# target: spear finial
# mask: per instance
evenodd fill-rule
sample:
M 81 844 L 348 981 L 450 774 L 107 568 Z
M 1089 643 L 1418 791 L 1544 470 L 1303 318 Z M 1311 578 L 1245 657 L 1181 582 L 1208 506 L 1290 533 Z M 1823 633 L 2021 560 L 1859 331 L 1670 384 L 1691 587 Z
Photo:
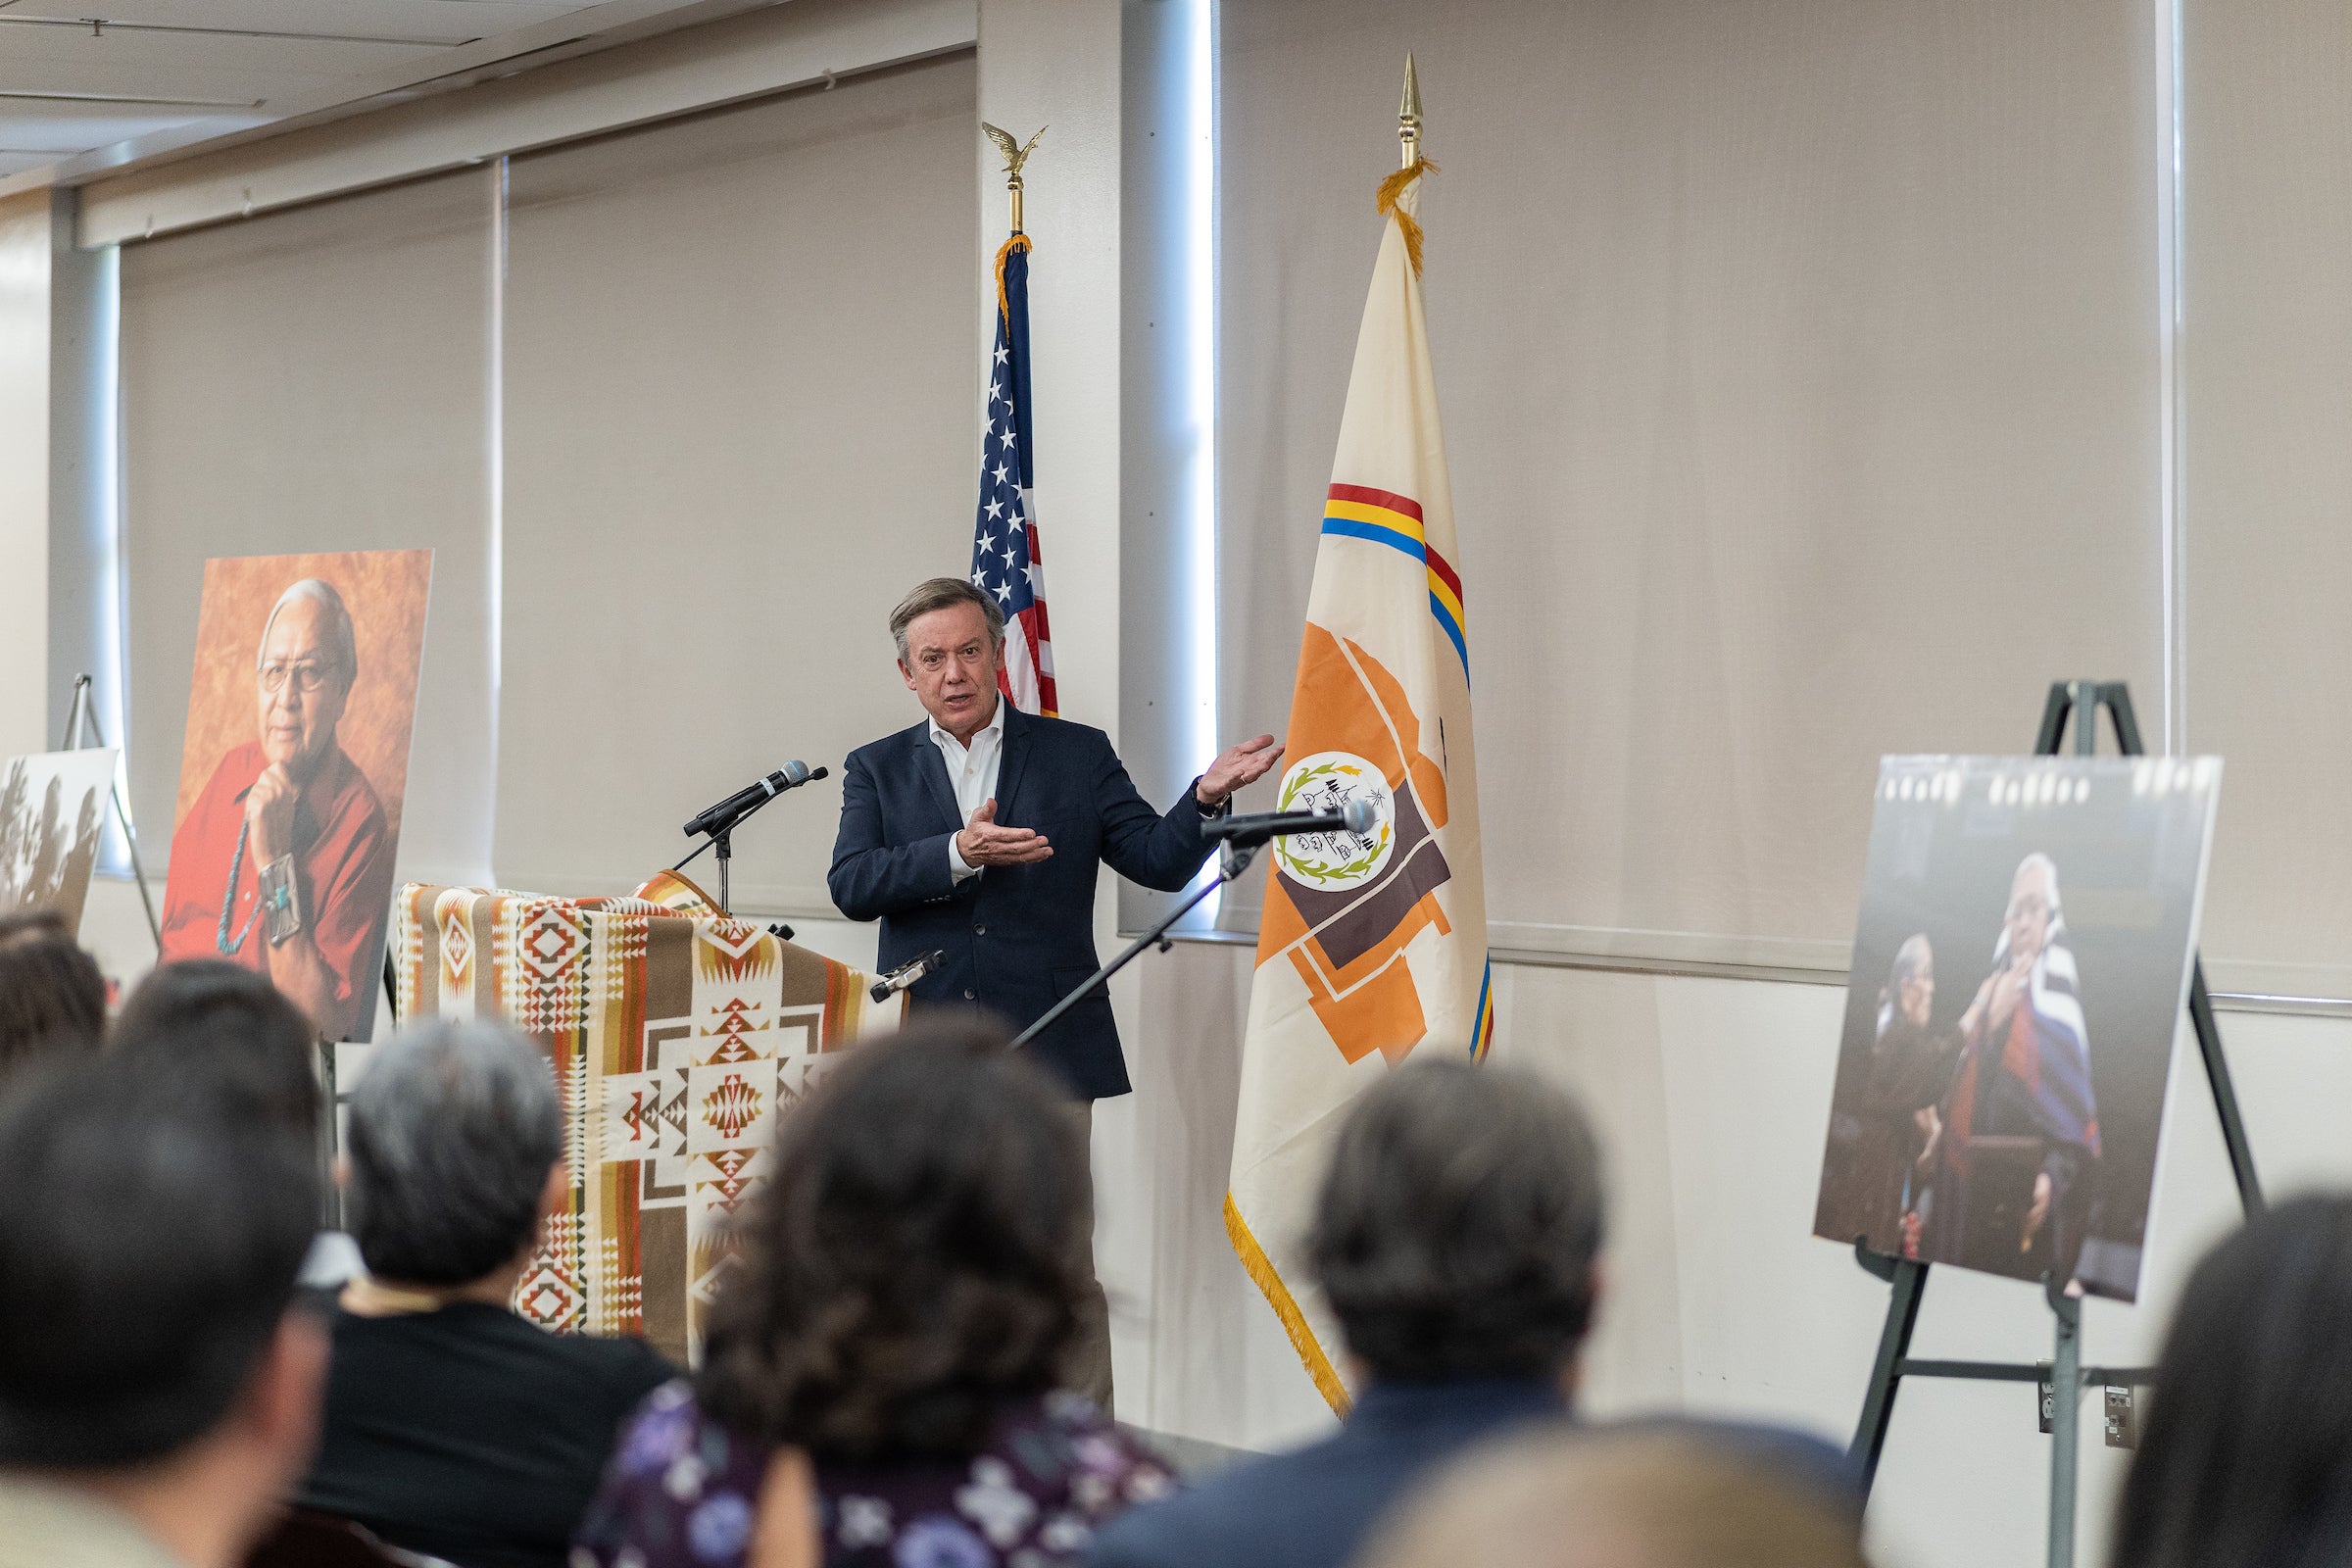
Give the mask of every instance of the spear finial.
M 1401 167 L 1409 169 L 1422 160 L 1419 145 L 1422 126 L 1422 112 L 1413 56 L 1408 52 L 1398 120 L 1401 160 Z

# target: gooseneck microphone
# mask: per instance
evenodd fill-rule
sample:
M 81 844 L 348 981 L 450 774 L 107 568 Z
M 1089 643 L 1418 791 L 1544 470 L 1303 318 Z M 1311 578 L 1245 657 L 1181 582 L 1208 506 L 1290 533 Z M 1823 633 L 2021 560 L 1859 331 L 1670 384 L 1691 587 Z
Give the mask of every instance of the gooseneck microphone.
M 828 776 L 828 769 L 822 765 L 811 770 L 804 761 L 793 760 L 780 768 L 706 809 L 685 823 L 683 830 L 688 835 L 714 835 L 727 830 L 744 816 L 783 792 Z
M 885 1002 L 890 996 L 907 989 L 944 961 L 944 950 L 933 950 L 883 975 L 869 987 L 869 995 L 875 1003 Z
M 1358 836 L 1368 835 L 1378 822 L 1379 811 L 1371 797 L 1355 796 L 1338 811 L 1279 812 L 1231 816 L 1201 821 L 1201 836 L 1241 847 L 1257 846 L 1277 837 L 1300 834 L 1343 832 Z

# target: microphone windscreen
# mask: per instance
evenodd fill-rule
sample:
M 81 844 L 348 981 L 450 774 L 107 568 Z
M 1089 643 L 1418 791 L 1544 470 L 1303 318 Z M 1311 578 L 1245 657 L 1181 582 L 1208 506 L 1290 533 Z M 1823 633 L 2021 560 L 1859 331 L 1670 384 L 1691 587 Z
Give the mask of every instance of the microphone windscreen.
M 787 760 L 781 771 L 787 783 L 787 787 L 796 787 L 808 781 L 810 776 L 809 770 L 805 762 L 798 760 Z
M 1350 833 L 1361 836 L 1369 834 L 1377 823 L 1378 811 L 1373 800 L 1367 796 L 1354 796 L 1348 800 L 1342 809 L 1343 823 Z
M 829 776 L 829 768 L 820 764 L 808 774 L 808 781 L 820 780 Z

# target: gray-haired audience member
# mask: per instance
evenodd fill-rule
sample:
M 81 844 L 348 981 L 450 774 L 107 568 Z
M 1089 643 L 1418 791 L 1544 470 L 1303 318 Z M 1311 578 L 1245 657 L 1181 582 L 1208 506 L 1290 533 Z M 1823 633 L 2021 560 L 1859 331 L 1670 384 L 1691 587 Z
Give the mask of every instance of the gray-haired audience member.
M 1523 1436 L 1482 1447 L 1442 1471 L 1405 1505 L 1365 1557 L 1363 1568 L 1865 1568 L 1857 1510 L 1760 1456 L 1706 1440 L 1697 1430 L 1653 1429 L 1597 1433 L 1550 1432 Z
M 1348 1115 L 1322 1188 L 1310 1239 L 1311 1262 L 1366 1385 L 1338 1433 L 1301 1449 L 1238 1466 L 1190 1493 L 1123 1515 L 1099 1538 L 1091 1561 L 1100 1567 L 1335 1568 L 1351 1560 L 1380 1515 L 1423 1473 L 1473 1444 L 1530 1424 L 1565 1419 L 1576 1383 L 1578 1349 L 1592 1317 L 1604 1208 L 1599 1152 L 1585 1115 L 1565 1094 L 1523 1070 L 1448 1059 L 1410 1062 L 1367 1093 Z
M 639 1340 L 550 1334 L 509 1309 L 547 1219 L 568 1197 L 558 1101 L 547 1058 L 528 1039 L 492 1022 L 441 1022 L 408 1032 L 379 1047 L 351 1097 L 345 1159 L 346 1217 L 368 1272 L 345 1288 L 333 1320 L 333 1351 L 318 1458 L 297 1498 L 305 1508 L 356 1520 L 391 1544 L 471 1568 L 552 1568 L 564 1562 L 574 1524 L 592 1496 L 620 1420 L 674 1369 Z
M 296 1305 L 296 1276 L 317 1217 L 318 1187 L 309 1146 L 204 1086 L 160 1082 L 121 1055 L 85 1054 L 25 1068 L 0 1102 L 0 1568 L 234 1568 L 263 1532 L 311 1452 L 327 1344 L 317 1314 Z

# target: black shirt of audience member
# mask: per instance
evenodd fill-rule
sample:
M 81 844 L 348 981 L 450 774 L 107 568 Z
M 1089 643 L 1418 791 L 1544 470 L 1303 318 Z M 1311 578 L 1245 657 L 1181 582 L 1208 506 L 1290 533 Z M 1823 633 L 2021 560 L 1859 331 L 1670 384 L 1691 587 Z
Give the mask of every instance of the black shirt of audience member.
M 555 1336 L 508 1309 L 549 1213 L 568 1197 L 556 1090 L 545 1055 L 526 1039 L 493 1022 L 430 1024 L 380 1046 L 350 1099 L 345 1214 L 368 1273 L 345 1288 L 337 1310 L 318 1458 L 295 1499 L 300 1507 L 357 1521 L 390 1544 L 469 1568 L 562 1568 L 578 1519 L 593 1496 L 624 1415 L 677 1371 L 640 1340 Z
M 640 1340 L 552 1335 L 494 1303 L 456 1301 L 427 1312 L 378 1317 L 336 1311 L 321 1446 L 299 1500 L 305 1508 L 357 1520 L 399 1544 L 471 1568 L 523 1568 L 563 1563 L 573 1527 L 593 1496 L 621 1420 L 654 1389 L 676 1371 Z

